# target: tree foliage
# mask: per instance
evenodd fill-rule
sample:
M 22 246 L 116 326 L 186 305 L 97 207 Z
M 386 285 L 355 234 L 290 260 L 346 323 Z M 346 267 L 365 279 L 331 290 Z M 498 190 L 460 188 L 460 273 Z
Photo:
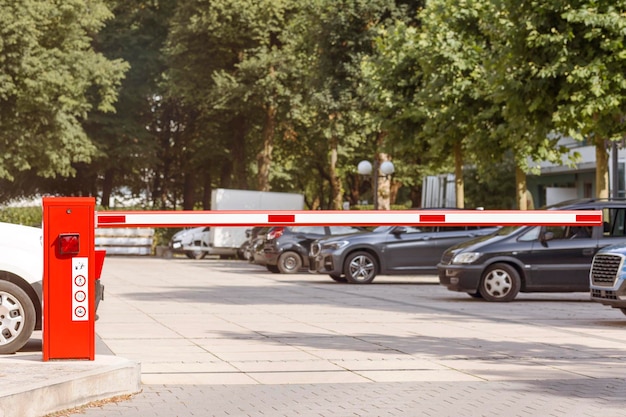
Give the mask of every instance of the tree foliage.
M 397 168 L 388 194 L 417 206 L 422 176 L 456 169 L 458 198 L 463 201 L 464 175 L 473 195 L 464 199 L 471 205 L 490 206 L 511 201 L 475 198 L 498 166 L 498 178 L 513 178 L 523 185 L 533 161 L 560 161 L 563 150 L 556 145 L 561 134 L 592 141 L 598 146 L 598 187 L 604 187 L 607 143 L 622 139 L 626 91 L 625 0 L 304 0 L 166 0 L 130 2 L 119 0 L 27 0 L 17 3 L 0 0 L 0 142 L 4 152 L 0 168 L 3 197 L 24 193 L 101 194 L 104 206 L 116 188 L 143 195 L 147 206 L 162 208 L 209 208 L 210 190 L 217 187 L 302 192 L 310 208 L 340 208 L 343 201 L 359 202 L 371 184 L 354 172 L 359 160 L 392 159 Z
M 26 0 L 18 2 L 2 0 L 0 4 L 0 145 L 4 151 L 0 163 L 0 178 L 11 180 L 21 173 L 31 172 L 40 177 L 70 176 L 76 171 L 71 164 L 78 162 L 89 162 L 96 152 L 96 148 L 86 134 L 81 124 L 92 110 L 113 111 L 119 85 L 127 66 L 122 60 L 110 60 L 92 48 L 92 36 L 113 16 L 102 1 L 71 0 L 67 1 L 46 1 Z

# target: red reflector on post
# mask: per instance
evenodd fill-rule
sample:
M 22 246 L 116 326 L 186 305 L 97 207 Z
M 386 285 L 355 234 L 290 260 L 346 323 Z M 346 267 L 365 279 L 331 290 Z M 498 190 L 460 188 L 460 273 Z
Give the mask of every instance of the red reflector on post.
M 73 233 L 71 234 L 60 234 L 58 238 L 59 246 L 59 255 L 78 254 L 80 247 L 79 240 L 79 233 Z
M 581 215 L 577 214 L 576 217 L 576 222 L 582 223 L 589 222 L 602 222 L 602 216 L 600 213 L 599 215 L 593 214 L 592 215 L 582 214 Z
M 104 215 L 102 216 L 98 216 L 98 220 L 97 218 L 98 223 L 102 224 L 117 223 L 125 223 L 126 221 L 126 216 L 124 215 L 112 215 L 110 216 Z
M 295 221 L 295 215 L 291 214 L 272 214 L 268 215 L 268 222 L 273 223 L 294 223 Z
M 420 221 L 423 222 L 438 222 L 442 223 L 445 222 L 445 215 L 441 214 L 443 215 L 420 215 Z

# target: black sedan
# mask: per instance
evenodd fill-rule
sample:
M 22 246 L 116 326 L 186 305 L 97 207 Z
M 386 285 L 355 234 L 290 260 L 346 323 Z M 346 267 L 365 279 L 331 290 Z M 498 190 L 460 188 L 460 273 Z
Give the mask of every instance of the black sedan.
M 377 275 L 424 274 L 435 274 L 437 270 L 436 266 L 442 254 L 448 247 L 467 240 L 492 233 L 498 229 L 494 227 L 482 228 L 474 226 L 447 227 L 381 226 L 370 232 L 362 232 L 347 236 L 328 237 L 313 242 L 309 256 L 309 268 L 311 272 L 328 274 L 334 281 L 358 284 L 370 284 Z
M 307 268 L 309 259 L 308 255 L 311 243 L 317 239 L 327 236 L 332 236 L 343 235 L 360 232 L 365 229 L 360 227 L 350 226 L 297 226 L 287 227 L 277 226 L 269 229 L 266 234 L 260 251 L 261 259 L 255 256 L 255 263 L 264 264 L 268 270 L 274 273 L 297 273 L 302 267 Z

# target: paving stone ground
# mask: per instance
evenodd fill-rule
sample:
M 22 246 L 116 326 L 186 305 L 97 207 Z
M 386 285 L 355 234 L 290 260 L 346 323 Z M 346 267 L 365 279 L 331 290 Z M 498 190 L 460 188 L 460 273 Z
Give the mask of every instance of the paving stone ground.
M 141 362 L 143 391 L 126 400 L 74 411 L 71 416 L 255 416 L 604 416 L 611 417 L 626 416 L 626 317 L 619 312 L 590 301 L 587 293 L 522 294 L 512 303 L 489 303 L 449 291 L 438 285 L 435 277 L 378 277 L 372 285 L 360 286 L 336 283 L 326 276 L 304 273 L 292 275 L 272 274 L 263 268 L 240 261 L 107 257 L 102 277 L 106 292 L 95 331 L 113 354 Z
M 366 384 L 350 384 L 247 385 L 238 386 L 228 385 L 145 385 L 142 393 L 136 395 L 130 400 L 87 409 L 77 415 L 94 417 L 199 416 L 282 416 L 287 417 L 298 416 L 309 417 L 332 416 L 431 416 L 435 417 L 484 416 L 520 416 L 571 417 L 626 416 L 626 381 L 622 379 L 596 379 L 592 380 L 563 380 L 514 382 L 406 382 Z

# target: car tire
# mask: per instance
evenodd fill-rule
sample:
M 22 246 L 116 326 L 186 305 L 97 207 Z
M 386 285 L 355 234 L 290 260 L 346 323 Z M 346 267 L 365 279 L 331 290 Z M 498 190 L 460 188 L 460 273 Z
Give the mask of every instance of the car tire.
M 237 251 L 237 258 L 240 260 L 248 260 L 246 253 L 248 249 L 249 245 L 247 242 L 244 242 Z
M 364 251 L 360 251 L 351 254 L 347 257 L 344 263 L 344 274 L 348 282 L 352 284 L 370 284 L 376 276 L 378 269 L 378 262 L 372 254 Z
M 334 281 L 338 282 L 343 283 L 347 282 L 347 278 L 344 278 L 346 277 L 339 275 L 331 274 L 329 275 Z
M 30 338 L 34 329 L 36 320 L 36 310 L 30 298 L 19 286 L 7 281 L 0 281 L 0 354 L 11 354 L 16 352 L 24 346 Z
M 186 251 L 185 254 L 189 259 L 202 259 L 206 256 L 206 252 L 197 250 L 199 251 Z
M 267 270 L 273 273 L 280 273 L 278 266 L 274 265 L 266 265 Z
M 280 255 L 278 259 L 277 266 L 280 272 L 286 274 L 293 274 L 299 272 L 302 266 L 302 260 L 299 255 L 295 252 L 291 251 L 286 251 Z
M 508 302 L 513 300 L 518 293 L 521 287 L 521 280 L 518 271 L 510 265 L 502 263 L 492 265 L 488 268 L 483 275 L 480 283 L 479 292 L 485 300 L 495 302 Z

